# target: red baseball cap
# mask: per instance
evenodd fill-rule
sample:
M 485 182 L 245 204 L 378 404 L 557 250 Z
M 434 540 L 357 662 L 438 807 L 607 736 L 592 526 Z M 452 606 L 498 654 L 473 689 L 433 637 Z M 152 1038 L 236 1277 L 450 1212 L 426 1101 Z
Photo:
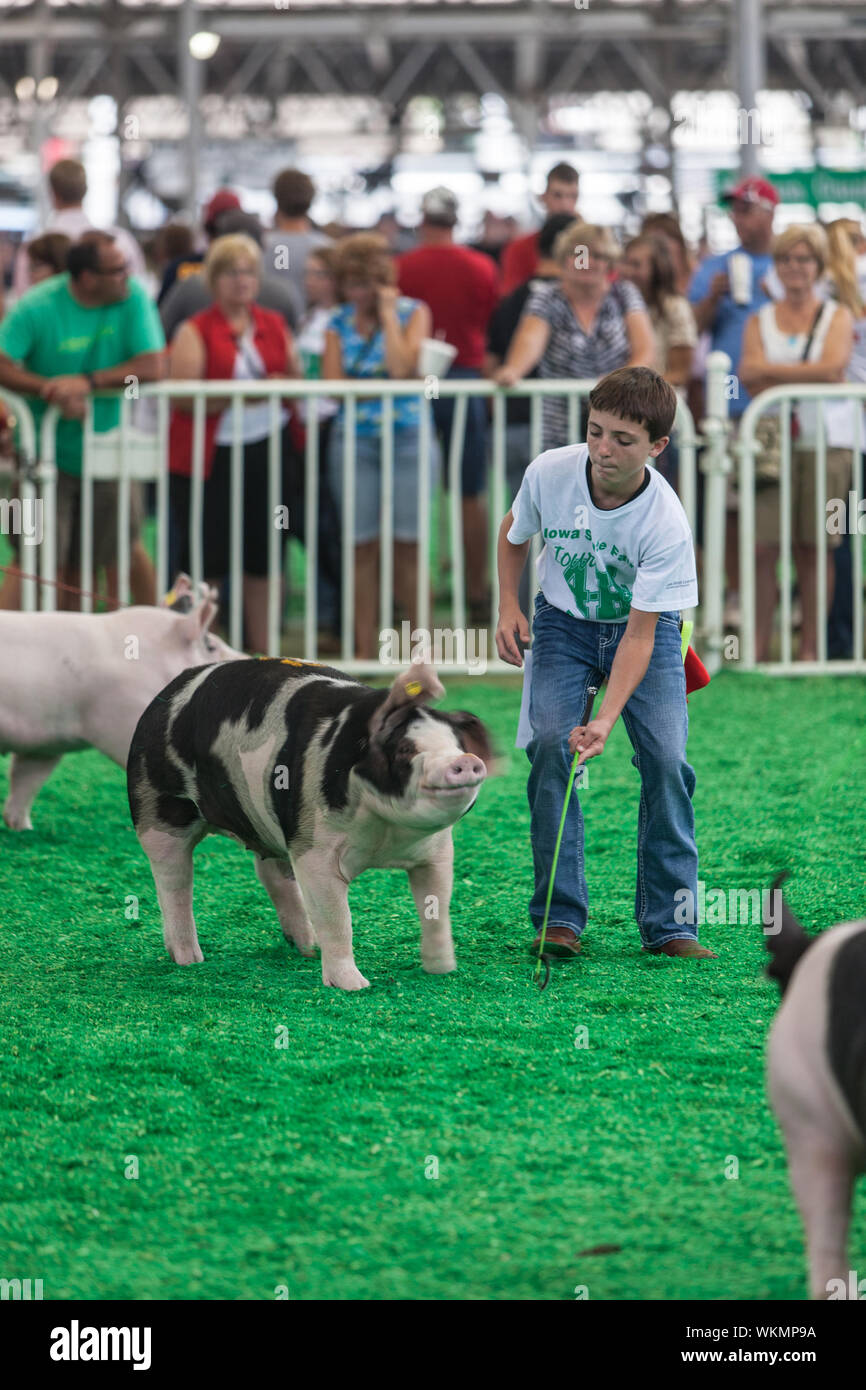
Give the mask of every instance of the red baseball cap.
M 721 195 L 721 202 L 739 201 L 760 206 L 767 210 L 773 210 L 780 202 L 780 195 L 773 185 L 765 179 L 759 176 L 751 176 L 742 180 L 738 184 Z
M 202 217 L 202 223 L 207 228 L 220 214 L 229 210 L 238 210 L 242 207 L 239 197 L 233 192 L 226 188 L 221 188 L 213 196 L 204 209 Z

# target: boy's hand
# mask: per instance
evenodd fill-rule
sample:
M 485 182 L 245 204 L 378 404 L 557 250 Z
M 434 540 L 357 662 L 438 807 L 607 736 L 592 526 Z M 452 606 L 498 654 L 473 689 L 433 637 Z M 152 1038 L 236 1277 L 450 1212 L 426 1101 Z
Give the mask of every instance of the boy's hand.
M 496 647 L 500 658 L 509 664 L 522 667 L 523 663 L 522 651 L 519 642 L 525 647 L 529 645 L 529 623 L 517 603 L 500 606 L 499 620 L 495 636 Z
M 607 720 L 600 717 L 587 724 L 575 727 L 570 733 L 568 743 L 569 750 L 572 755 L 579 749 L 578 767 L 590 758 L 601 754 L 604 748 L 612 727 Z

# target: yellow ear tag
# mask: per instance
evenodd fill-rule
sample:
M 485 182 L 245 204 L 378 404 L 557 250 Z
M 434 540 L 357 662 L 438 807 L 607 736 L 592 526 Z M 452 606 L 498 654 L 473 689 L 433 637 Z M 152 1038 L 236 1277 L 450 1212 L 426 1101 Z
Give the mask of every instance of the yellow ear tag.
M 175 600 L 176 596 L 175 588 L 171 588 L 166 594 L 163 601 L 164 606 L 171 606 Z
M 420 682 L 414 681 L 412 682 L 408 682 L 405 686 L 406 693 L 413 697 L 419 695 L 422 690 L 422 686 Z

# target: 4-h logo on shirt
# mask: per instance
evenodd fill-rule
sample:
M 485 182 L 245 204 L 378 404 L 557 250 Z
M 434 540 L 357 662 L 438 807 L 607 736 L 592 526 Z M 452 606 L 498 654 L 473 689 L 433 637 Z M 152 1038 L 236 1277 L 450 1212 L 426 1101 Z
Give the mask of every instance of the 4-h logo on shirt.
M 629 614 L 632 592 L 626 585 L 618 583 L 603 566 L 599 566 L 592 555 L 584 553 L 574 555 L 563 571 L 564 577 L 575 597 L 578 611 L 594 621 L 609 621 L 623 618 Z

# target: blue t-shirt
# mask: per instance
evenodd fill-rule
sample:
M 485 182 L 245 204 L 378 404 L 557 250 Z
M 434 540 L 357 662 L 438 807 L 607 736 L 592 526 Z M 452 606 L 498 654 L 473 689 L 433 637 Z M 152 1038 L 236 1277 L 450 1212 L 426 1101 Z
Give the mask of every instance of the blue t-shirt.
M 760 287 L 760 283 L 769 273 L 773 265 L 773 257 L 768 253 L 756 255 L 739 246 L 734 250 L 749 255 L 752 262 L 752 301 L 744 306 L 734 302 L 729 293 L 725 293 L 719 301 L 715 321 L 711 329 L 712 350 L 726 352 L 731 360 L 731 373 L 738 374 L 744 330 L 748 318 L 771 300 Z M 713 277 L 720 272 L 727 272 L 729 256 L 735 252 L 729 252 L 722 255 L 709 256 L 697 267 L 688 291 L 688 299 L 693 305 L 707 297 Z M 738 383 L 738 394 L 729 400 L 729 412 L 732 417 L 740 417 L 751 400 L 742 383 Z
M 389 379 L 385 364 L 385 340 L 380 327 L 370 340 L 358 333 L 355 321 L 354 306 L 344 303 L 333 310 L 327 327 L 339 336 L 342 355 L 342 369 L 346 377 Z M 381 399 L 359 400 L 356 405 L 357 435 L 378 435 L 381 428 L 382 407 Z M 420 415 L 418 398 L 410 397 L 394 397 L 394 428 L 418 427 Z M 396 311 L 400 323 L 404 328 L 422 301 L 401 295 L 396 301 Z M 340 424 L 344 421 L 345 410 L 341 404 L 339 415 Z

